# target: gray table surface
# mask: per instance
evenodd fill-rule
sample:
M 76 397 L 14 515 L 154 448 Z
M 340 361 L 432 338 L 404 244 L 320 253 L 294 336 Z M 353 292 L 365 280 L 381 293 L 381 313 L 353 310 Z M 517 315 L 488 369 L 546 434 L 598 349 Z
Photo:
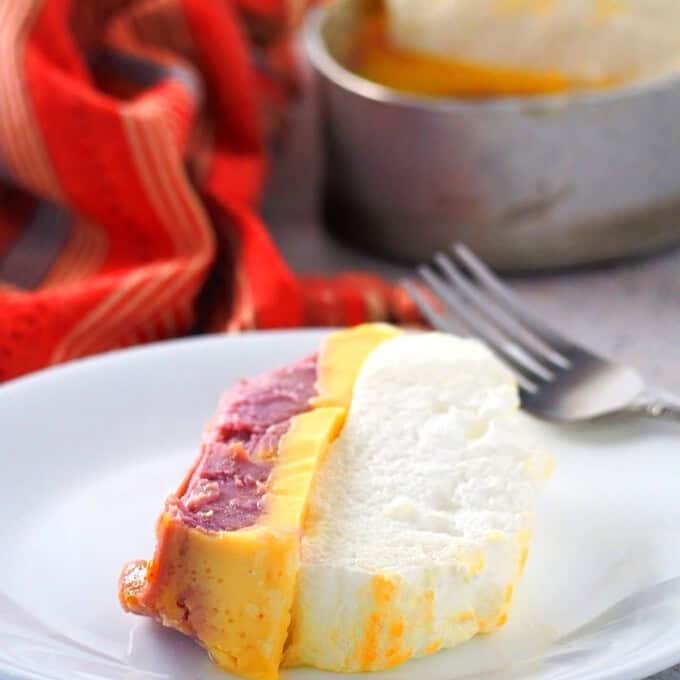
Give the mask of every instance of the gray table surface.
M 651 383 L 680 393 L 680 249 L 673 249 L 657 255 L 590 269 L 511 279 L 510 284 L 545 318 L 594 349 L 638 368 Z M 394 279 L 404 273 L 405 269 L 358 252 L 334 240 L 323 231 L 318 218 L 319 172 L 321 157 L 314 97 L 308 96 L 293 109 L 289 133 L 274 165 L 264 202 L 264 214 L 277 243 L 292 267 L 298 272 L 331 272 L 349 269 L 369 269 Z M 680 680 L 680 664 L 674 668 L 654 676 L 653 680 Z

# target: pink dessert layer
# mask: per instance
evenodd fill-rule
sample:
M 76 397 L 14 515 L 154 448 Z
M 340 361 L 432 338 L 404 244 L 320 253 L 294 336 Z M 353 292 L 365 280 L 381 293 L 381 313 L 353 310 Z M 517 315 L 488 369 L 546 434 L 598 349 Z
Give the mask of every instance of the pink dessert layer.
M 184 492 L 181 497 L 168 500 L 168 510 L 187 525 L 210 531 L 232 531 L 250 526 L 256 522 L 263 509 L 263 500 L 278 450 L 279 442 L 290 426 L 291 418 L 310 409 L 310 400 L 316 396 L 317 356 L 313 355 L 289 366 L 249 380 L 241 380 L 222 400 L 215 423 L 202 445 L 200 457 L 189 478 Z

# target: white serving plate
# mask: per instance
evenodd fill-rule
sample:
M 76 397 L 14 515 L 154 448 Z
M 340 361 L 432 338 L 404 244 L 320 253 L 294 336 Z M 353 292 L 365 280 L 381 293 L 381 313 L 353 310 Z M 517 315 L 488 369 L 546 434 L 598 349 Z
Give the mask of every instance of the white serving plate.
M 0 679 L 5 680 L 218 680 L 225 677 L 190 639 L 123 612 L 117 602 L 117 577 L 127 559 L 151 557 L 154 544 L 154 524 L 165 495 L 176 486 L 195 455 L 204 421 L 211 416 L 220 393 L 239 376 L 257 373 L 302 356 L 316 348 L 323 333 L 319 330 L 212 337 L 166 343 L 115 353 L 38 373 L 0 388 Z M 670 424 L 622 420 L 567 428 L 537 423 L 556 459 L 556 472 L 544 495 L 528 567 L 509 622 L 504 631 L 373 676 L 371 680 L 622 680 L 643 678 L 680 660 L 680 429 Z M 284 671 L 284 680 L 336 680 L 341 676 L 309 669 Z

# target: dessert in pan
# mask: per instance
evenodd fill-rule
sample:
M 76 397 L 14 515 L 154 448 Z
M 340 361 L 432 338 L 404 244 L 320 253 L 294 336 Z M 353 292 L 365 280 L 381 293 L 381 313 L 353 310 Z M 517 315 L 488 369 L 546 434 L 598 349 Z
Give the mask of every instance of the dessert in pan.
M 304 665 L 340 672 L 378 671 L 498 629 L 507 621 L 515 588 L 528 556 L 534 498 L 550 472 L 550 458 L 532 442 L 517 415 L 517 390 L 511 375 L 480 342 L 432 333 L 404 333 L 390 326 L 371 324 L 329 335 L 316 354 L 266 375 L 241 381 L 227 393 L 205 434 L 197 460 L 157 520 L 157 550 L 152 560 L 131 562 L 122 569 L 119 595 L 125 610 L 149 616 L 196 639 L 220 667 L 246 678 L 276 678 L 280 667 Z
M 365 14 L 349 66 L 365 77 L 398 90 L 440 97 L 491 97 L 536 95 L 607 88 L 678 72 L 680 68 L 680 5 L 674 0 L 467 0 L 441 0 L 425 3 L 408 0 L 386 0 L 365 3 Z

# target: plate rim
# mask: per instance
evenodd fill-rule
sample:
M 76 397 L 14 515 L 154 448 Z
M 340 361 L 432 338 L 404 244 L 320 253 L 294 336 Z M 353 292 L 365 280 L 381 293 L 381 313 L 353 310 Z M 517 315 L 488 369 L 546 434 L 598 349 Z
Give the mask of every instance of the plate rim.
M 144 353 L 153 353 L 161 351 L 168 351 L 187 345 L 237 342 L 250 340 L 260 337 L 273 338 L 277 336 L 292 336 L 300 334 L 327 334 L 339 329 L 336 327 L 307 327 L 303 328 L 293 328 L 250 330 L 232 334 L 215 332 L 159 340 L 127 347 L 116 348 L 91 355 L 76 358 L 60 363 L 43 367 L 0 383 L 0 398 L 8 388 L 20 387 L 52 376 L 75 372 L 97 365 L 119 360 L 125 357 L 135 357 Z

